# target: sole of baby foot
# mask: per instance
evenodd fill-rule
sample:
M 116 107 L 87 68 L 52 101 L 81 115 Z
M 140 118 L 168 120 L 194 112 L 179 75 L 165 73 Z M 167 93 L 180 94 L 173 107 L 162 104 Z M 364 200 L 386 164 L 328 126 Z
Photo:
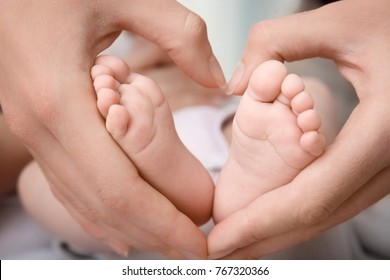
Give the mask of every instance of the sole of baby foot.
M 186 148 L 179 138 L 175 129 L 171 110 L 158 86 L 149 78 L 126 70 L 121 63 L 110 61 L 110 56 L 96 61 L 103 63 L 96 65 L 109 68 L 112 72 L 104 71 L 95 66 L 100 73 L 94 76 L 94 85 L 97 90 L 99 111 L 106 119 L 106 127 L 114 139 L 136 166 L 141 176 L 166 197 L 182 212 L 192 219 L 197 224 L 202 224 L 208 221 L 211 216 L 214 188 L 211 178 L 206 170 L 201 164 Z M 124 78 L 120 71 L 126 71 L 129 75 Z M 123 81 L 116 80 L 119 76 Z M 116 69 L 115 65 L 120 65 Z
M 232 140 L 229 158 L 222 170 L 217 182 L 213 214 L 214 220 L 219 222 L 232 213 L 246 206 L 258 197 L 267 192 L 291 182 L 298 173 L 324 152 L 325 146 L 325 139 L 318 131 L 321 125 L 321 119 L 318 114 L 313 108 L 314 103 L 310 94 L 306 92 L 302 79 L 295 75 L 288 75 L 287 70 L 282 63 L 275 61 L 268 61 L 259 66 L 254 72 L 250 80 L 248 88 L 241 100 L 233 121 L 232 134 Z

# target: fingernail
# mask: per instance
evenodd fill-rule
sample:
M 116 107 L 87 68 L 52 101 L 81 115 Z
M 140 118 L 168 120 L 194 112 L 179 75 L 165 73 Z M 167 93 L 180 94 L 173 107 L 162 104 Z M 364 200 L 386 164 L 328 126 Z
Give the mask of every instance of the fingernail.
M 108 245 L 120 256 L 126 258 L 128 257 L 130 251 L 128 247 L 126 248 L 125 249 L 123 245 L 119 245 L 117 242 L 113 241 L 107 241 Z
M 219 87 L 222 88 L 226 86 L 226 81 L 221 67 L 214 55 L 213 55 L 209 61 L 209 67 L 210 71 L 212 74 L 214 79 Z
M 244 64 L 241 62 L 237 67 L 234 72 L 226 88 L 226 94 L 229 95 L 233 94 L 235 90 L 242 78 L 244 73 Z
M 222 251 L 209 255 L 208 258 L 210 260 L 214 260 L 221 259 L 221 258 L 230 254 L 236 250 L 237 249 L 229 249 L 227 250 Z

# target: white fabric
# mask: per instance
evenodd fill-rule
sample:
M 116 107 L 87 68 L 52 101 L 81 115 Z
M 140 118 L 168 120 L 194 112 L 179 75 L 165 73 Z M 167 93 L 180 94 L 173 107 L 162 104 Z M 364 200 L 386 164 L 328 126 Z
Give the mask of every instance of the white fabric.
M 229 148 L 222 131 L 223 124 L 227 119 L 231 118 L 235 111 L 235 106 L 224 107 L 223 109 L 209 106 L 198 106 L 186 108 L 176 111 L 173 115 L 176 129 L 181 140 L 188 149 L 204 166 L 215 180 L 228 157 Z

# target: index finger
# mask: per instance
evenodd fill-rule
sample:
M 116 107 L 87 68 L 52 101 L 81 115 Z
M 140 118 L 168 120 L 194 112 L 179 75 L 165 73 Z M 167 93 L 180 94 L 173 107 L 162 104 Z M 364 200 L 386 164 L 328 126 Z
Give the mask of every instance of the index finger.
M 247 87 L 249 79 L 255 68 L 265 61 L 272 59 L 283 61 L 295 61 L 313 57 L 322 57 L 337 60 L 342 52 L 347 52 L 346 48 L 350 45 L 353 45 L 351 37 L 351 29 L 345 30 L 344 25 L 339 23 L 345 22 L 345 15 L 351 13 L 352 5 L 347 1 L 341 1 L 339 2 L 330 4 L 318 9 L 302 13 L 299 13 L 284 17 L 260 22 L 254 25 L 250 32 L 247 44 L 242 57 L 241 62 L 228 84 L 226 91 L 230 94 L 242 94 Z

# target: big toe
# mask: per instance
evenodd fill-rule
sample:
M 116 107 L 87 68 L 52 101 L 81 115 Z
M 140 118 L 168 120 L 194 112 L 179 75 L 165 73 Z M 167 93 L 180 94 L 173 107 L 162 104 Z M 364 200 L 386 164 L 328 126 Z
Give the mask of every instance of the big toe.
M 283 63 L 275 60 L 271 60 L 263 63 L 255 69 L 251 77 L 248 88 L 248 92 L 251 96 L 251 97 L 257 101 L 264 102 L 273 102 L 281 92 L 281 86 L 283 81 L 287 75 L 287 70 Z
M 114 139 L 120 143 L 125 136 L 128 131 L 129 126 L 130 122 L 129 114 L 123 106 L 118 104 L 113 104 L 109 109 L 107 114 L 106 123 L 106 127 L 107 129 L 113 137 Z
M 127 82 L 127 79 L 130 74 L 130 69 L 126 62 L 114 56 L 103 55 L 96 57 L 95 64 L 98 65 L 103 66 L 112 69 L 113 75 L 114 78 L 121 83 L 123 83 Z

